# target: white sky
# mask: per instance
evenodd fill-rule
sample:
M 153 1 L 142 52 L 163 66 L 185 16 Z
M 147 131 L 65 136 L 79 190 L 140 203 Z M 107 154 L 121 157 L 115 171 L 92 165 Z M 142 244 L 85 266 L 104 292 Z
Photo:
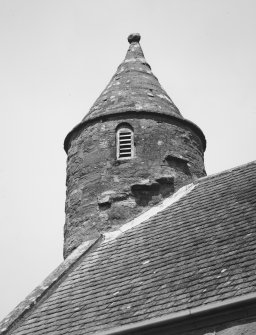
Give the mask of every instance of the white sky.
M 63 149 L 63 138 L 82 118 L 107 84 L 126 54 L 128 47 L 127 36 L 132 32 L 139 32 L 142 36 L 141 43 L 146 58 L 160 82 L 184 116 L 194 122 L 204 131 L 207 141 L 205 161 L 208 175 L 255 160 L 256 90 L 256 0 L 72 0 L 0 0 L 0 137 L 1 149 L 0 182 L 1 217 L 0 226 L 0 262 L 1 266 L 0 287 L 0 320 L 9 312 L 62 261 L 65 190 L 65 172 L 66 156 Z

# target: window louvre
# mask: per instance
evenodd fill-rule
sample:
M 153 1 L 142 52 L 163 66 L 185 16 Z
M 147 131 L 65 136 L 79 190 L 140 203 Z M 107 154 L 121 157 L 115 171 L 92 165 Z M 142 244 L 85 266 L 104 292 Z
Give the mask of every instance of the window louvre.
M 120 159 L 129 159 L 133 157 L 134 153 L 133 133 L 131 129 L 127 127 L 121 127 L 117 132 L 117 158 Z

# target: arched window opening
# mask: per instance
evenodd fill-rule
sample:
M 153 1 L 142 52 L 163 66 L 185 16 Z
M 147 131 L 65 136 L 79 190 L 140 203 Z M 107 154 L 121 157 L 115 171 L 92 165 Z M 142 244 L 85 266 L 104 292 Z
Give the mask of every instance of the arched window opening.
M 127 126 L 121 126 L 117 131 L 117 159 L 121 160 L 124 159 L 130 159 L 134 157 L 134 136 L 133 132 L 131 128 Z

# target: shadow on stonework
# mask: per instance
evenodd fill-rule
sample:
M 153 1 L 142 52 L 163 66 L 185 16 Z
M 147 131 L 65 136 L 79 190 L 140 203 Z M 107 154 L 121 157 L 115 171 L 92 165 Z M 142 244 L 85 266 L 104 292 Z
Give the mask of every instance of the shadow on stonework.
M 178 156 L 171 154 L 165 155 L 164 162 L 166 162 L 170 168 L 174 170 L 182 173 L 186 175 L 191 176 L 191 173 L 188 165 L 189 161 L 185 158 L 180 156 Z
M 135 199 L 136 204 L 139 206 L 144 206 L 153 205 L 159 202 L 161 199 L 166 197 L 174 193 L 174 180 L 173 178 L 169 176 L 165 177 L 164 176 L 159 178 L 152 182 L 141 183 L 135 184 L 131 186 L 131 191 L 132 195 Z

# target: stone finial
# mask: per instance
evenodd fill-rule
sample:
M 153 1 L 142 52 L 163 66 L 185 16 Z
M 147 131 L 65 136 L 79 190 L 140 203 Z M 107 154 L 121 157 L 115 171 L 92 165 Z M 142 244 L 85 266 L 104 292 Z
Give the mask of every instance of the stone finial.
M 133 33 L 128 36 L 128 41 L 130 44 L 134 42 L 139 42 L 141 37 L 139 33 Z

